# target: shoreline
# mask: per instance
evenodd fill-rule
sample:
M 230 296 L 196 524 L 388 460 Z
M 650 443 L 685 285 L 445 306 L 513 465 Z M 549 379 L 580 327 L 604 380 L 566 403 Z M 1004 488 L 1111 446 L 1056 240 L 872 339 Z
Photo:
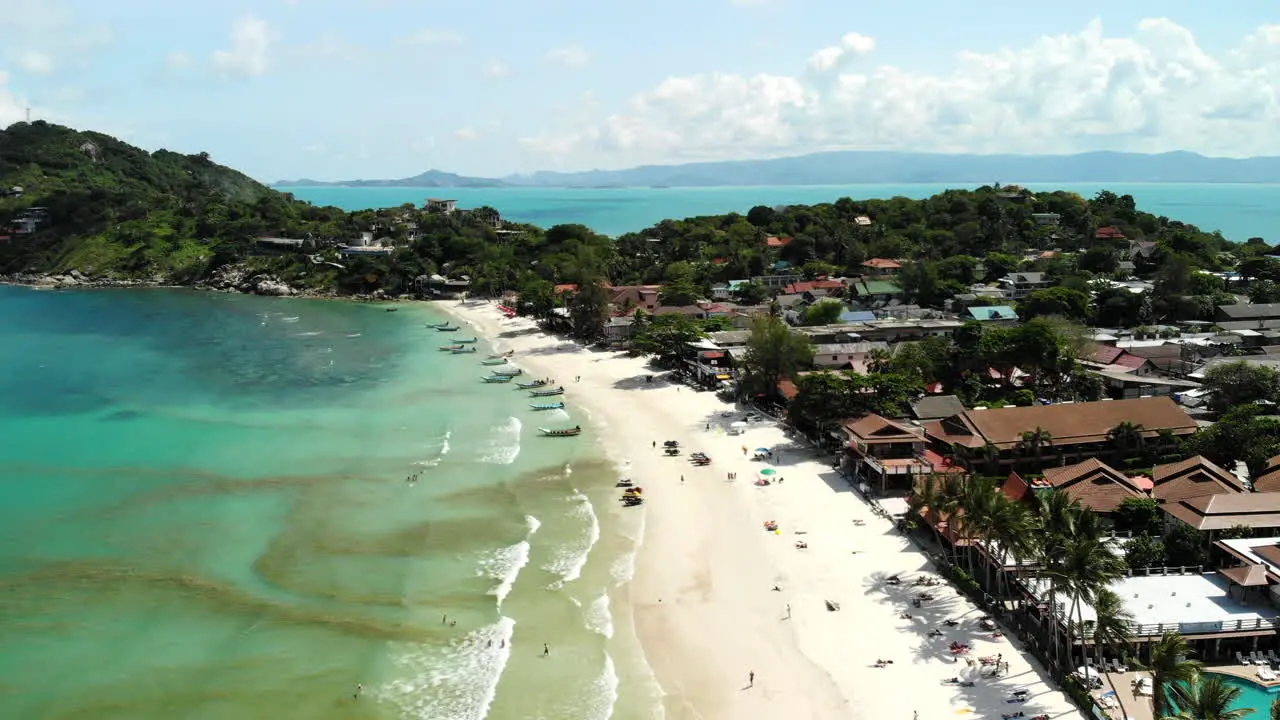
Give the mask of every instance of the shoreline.
M 528 318 L 505 319 L 491 302 L 441 302 L 440 309 L 469 324 L 500 351 L 515 350 L 514 362 L 536 377 L 555 377 L 565 388 L 564 402 L 587 411 L 609 456 L 630 464 L 630 475 L 645 488 L 645 533 L 637 553 L 634 577 L 625 589 L 643 653 L 664 693 L 665 716 L 671 720 L 911 717 L 926 719 L 969 713 L 991 718 L 1012 712 L 1080 720 L 1080 713 L 1061 692 L 1047 683 L 1044 671 L 1009 638 L 994 638 L 977 625 L 981 612 L 946 583 L 929 589 L 937 598 L 920 609 L 911 608 L 912 576 L 934 573 L 924 552 L 880 517 L 831 469 L 830 458 L 795 443 L 772 421 L 751 423 L 742 436 L 728 436 L 726 427 L 744 413 L 712 394 L 667 382 L 642 359 L 611 351 L 595 351 L 543 332 Z M 755 486 L 757 463 L 742 448 L 772 447 L 781 483 Z M 655 446 L 676 439 L 685 453 L 701 449 L 713 458 L 710 467 L 692 467 L 685 454 L 671 459 Z M 997 655 L 1010 665 L 1007 675 L 994 679 L 983 677 L 976 658 Z M 1014 687 L 1028 687 L 1032 699 L 1013 708 L 1007 698 Z M 963 663 L 947 650 L 951 640 L 973 647 Z M 937 639 L 927 634 L 945 618 L 961 621 Z M 975 681 L 974 688 L 943 683 L 951 677 Z M 902 586 L 887 586 L 884 579 L 897 573 L 905 579 Z M 779 522 L 778 534 L 763 532 L 765 519 Z M 895 662 L 882 669 L 874 666 L 881 657 Z M 829 611 L 825 602 L 839 603 L 840 611 Z M 794 545 L 801 538 L 810 545 L 804 550 Z

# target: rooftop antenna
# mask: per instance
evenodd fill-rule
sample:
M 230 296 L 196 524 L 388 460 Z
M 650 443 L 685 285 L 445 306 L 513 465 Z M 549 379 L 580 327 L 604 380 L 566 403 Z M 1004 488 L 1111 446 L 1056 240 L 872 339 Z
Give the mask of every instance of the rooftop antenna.
M 28 105 L 25 110 L 26 122 L 29 124 L 31 121 L 31 109 Z

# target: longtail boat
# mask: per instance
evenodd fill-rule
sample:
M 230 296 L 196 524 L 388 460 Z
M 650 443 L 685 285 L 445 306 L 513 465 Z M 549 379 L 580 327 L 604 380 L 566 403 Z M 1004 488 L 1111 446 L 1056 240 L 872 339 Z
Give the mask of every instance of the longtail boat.
M 452 354 L 465 354 L 478 352 L 475 347 L 465 347 L 459 346 L 459 347 L 452 349 Z
M 508 364 L 506 358 L 495 359 L 491 358 L 482 362 L 482 365 L 491 366 Z
M 460 350 L 464 347 L 460 345 L 447 345 L 441 346 L 439 348 L 440 351 L 453 351 Z
M 525 389 L 533 389 L 545 386 L 550 383 L 546 380 L 533 380 L 535 381 L 527 382 L 517 383 L 518 387 Z
M 461 339 L 457 339 L 456 342 L 463 344 L 474 344 L 478 342 L 478 337 L 471 337 L 473 338 Z
M 540 432 L 545 436 L 552 437 L 567 437 L 579 435 L 582 432 L 580 426 L 576 426 L 572 428 L 553 429 L 543 428 L 539 428 Z
M 447 325 L 442 327 L 438 326 L 434 329 L 441 332 L 453 332 L 459 330 L 461 326 L 449 326 Z
M 512 376 L 493 375 L 482 378 L 485 383 L 504 383 L 512 381 Z
M 436 329 L 450 326 L 447 320 L 446 322 L 433 324 L 426 324 L 425 327 Z
M 510 368 L 502 368 L 491 371 L 496 375 L 501 375 L 513 377 L 523 374 L 523 369 L 516 367 Z
M 496 353 L 488 355 L 488 359 L 504 359 L 514 355 L 514 350 L 510 350 L 503 353 Z
M 564 390 L 562 386 L 557 388 L 542 390 L 536 390 L 530 393 L 531 397 L 545 397 L 556 396 L 564 394 Z
M 542 411 L 564 409 L 565 405 L 563 402 L 557 402 L 555 403 L 535 404 L 531 404 L 530 408 L 535 411 Z

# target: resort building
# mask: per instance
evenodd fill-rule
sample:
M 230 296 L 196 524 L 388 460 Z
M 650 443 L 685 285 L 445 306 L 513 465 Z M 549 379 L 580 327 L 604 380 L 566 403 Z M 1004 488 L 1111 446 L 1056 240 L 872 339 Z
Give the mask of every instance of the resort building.
M 943 472 L 963 472 L 962 468 L 953 465 L 950 460 L 928 448 L 926 437 L 921 429 L 887 419 L 875 414 L 869 414 L 858 419 L 847 419 L 840 424 L 845 437 L 835 436 L 845 442 L 845 451 L 841 461 L 841 470 L 858 481 L 875 488 L 882 494 L 887 491 L 890 482 L 900 488 L 912 487 L 916 477 Z
M 1130 477 L 1094 457 L 1075 464 L 1044 469 L 1042 486 L 1059 490 L 1083 506 L 1101 514 L 1115 513 L 1124 501 L 1131 498 L 1146 498 L 1152 487 L 1152 479 L 1140 476 Z
M 1177 503 L 1185 500 L 1215 495 L 1245 493 L 1249 491 L 1242 480 L 1230 472 L 1200 455 L 1182 461 L 1155 466 L 1152 475 L 1153 487 L 1152 496 L 1164 503 Z
M 1162 507 L 1172 522 L 1181 522 L 1214 539 L 1221 531 L 1233 528 L 1244 527 L 1261 534 L 1273 534 L 1280 529 L 1280 492 L 1213 494 L 1167 503 Z
M 1095 457 L 1112 458 L 1123 454 L 1121 441 L 1113 437 L 1113 430 L 1125 423 L 1135 425 L 1148 447 L 1163 442 L 1161 430 L 1173 438 L 1189 436 L 1198 430 L 1195 421 L 1168 397 L 1149 398 L 992 409 L 975 409 L 922 424 L 930 440 L 941 453 L 952 453 L 966 465 L 994 464 L 1007 469 L 1016 466 L 1030 468 L 1060 466 Z

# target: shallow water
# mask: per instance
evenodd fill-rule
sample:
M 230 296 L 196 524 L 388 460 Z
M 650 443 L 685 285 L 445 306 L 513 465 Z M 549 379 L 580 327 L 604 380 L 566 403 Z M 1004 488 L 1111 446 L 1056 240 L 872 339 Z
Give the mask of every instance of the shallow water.
M 0 287 L 0 504 L 0 718 L 557 718 L 654 717 L 654 696 L 631 630 L 622 593 L 640 515 L 618 515 L 612 502 L 614 470 L 587 435 L 574 439 L 539 438 L 525 393 L 509 385 L 483 385 L 478 357 L 439 353 L 446 335 L 424 327 L 430 309 L 390 314 L 370 305 L 159 290 L 48 292 Z

